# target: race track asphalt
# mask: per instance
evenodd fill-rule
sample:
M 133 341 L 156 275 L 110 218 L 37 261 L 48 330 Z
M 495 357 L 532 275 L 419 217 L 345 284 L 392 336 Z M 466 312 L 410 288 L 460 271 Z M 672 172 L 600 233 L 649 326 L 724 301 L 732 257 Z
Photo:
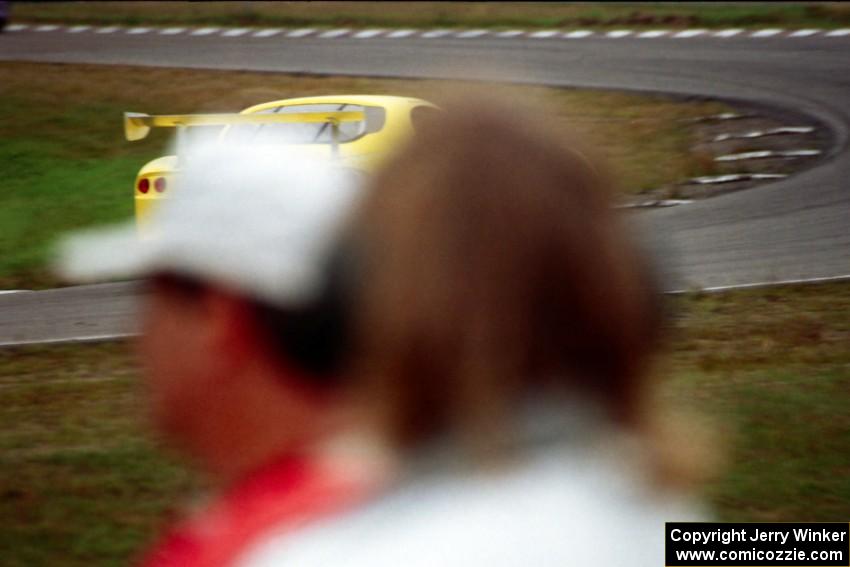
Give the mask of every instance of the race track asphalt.
M 829 154 L 814 167 L 782 181 L 681 206 L 635 213 L 634 217 L 662 258 L 667 289 L 723 286 L 850 275 L 850 105 L 850 37 L 779 37 L 605 38 L 568 39 L 492 38 L 351 38 L 221 37 L 43 32 L 0 34 L 0 60 L 42 61 L 381 76 L 480 79 L 575 87 L 609 88 L 726 99 L 768 107 L 795 122 L 803 120 L 829 130 L 834 141 Z M 135 291 L 131 284 L 106 284 L 0 296 L 0 344 L 131 333 Z

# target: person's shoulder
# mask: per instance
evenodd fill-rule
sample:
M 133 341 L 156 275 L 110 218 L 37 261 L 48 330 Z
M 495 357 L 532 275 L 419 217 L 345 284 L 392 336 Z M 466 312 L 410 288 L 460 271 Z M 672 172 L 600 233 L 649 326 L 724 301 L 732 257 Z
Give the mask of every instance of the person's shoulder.
M 343 560 L 347 566 L 389 567 L 462 566 L 564 565 L 586 563 L 638 566 L 663 564 L 664 522 L 703 519 L 697 508 L 685 500 L 652 491 L 633 474 L 587 455 L 555 456 L 539 460 L 503 474 L 431 477 L 410 484 L 353 513 L 288 536 L 270 534 L 245 555 L 240 567 L 268 567 L 280 565 L 332 566 Z

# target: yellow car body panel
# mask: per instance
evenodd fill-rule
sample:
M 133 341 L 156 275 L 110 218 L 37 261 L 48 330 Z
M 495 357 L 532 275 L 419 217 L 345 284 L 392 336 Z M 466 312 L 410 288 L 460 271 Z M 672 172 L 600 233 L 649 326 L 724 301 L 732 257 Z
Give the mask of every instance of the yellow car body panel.
M 307 97 L 272 101 L 252 106 L 241 111 L 239 115 L 270 113 L 275 109 L 316 105 L 353 106 L 371 110 L 378 109 L 382 120 L 378 129 L 374 131 L 368 130 L 349 139 L 343 139 L 336 143 L 323 143 L 291 144 L 303 151 L 333 158 L 339 165 L 369 172 L 373 169 L 413 132 L 412 112 L 418 108 L 435 108 L 433 104 L 420 99 L 404 97 L 367 95 L 340 95 Z M 178 157 L 171 155 L 154 159 L 143 166 L 137 175 L 134 187 L 136 221 L 140 229 L 144 234 L 150 213 L 159 201 L 166 198 L 174 177 L 178 172 Z M 127 113 L 125 120 L 143 116 L 149 125 L 159 126 L 164 125 L 172 126 L 179 116 L 165 117 L 156 124 L 157 117 Z M 187 120 L 194 116 L 200 119 L 222 117 L 226 120 L 228 115 L 186 115 Z M 219 135 L 225 138 L 234 126 L 225 125 Z M 128 139 L 141 139 L 137 135 L 131 138 L 128 132 Z M 147 129 L 143 128 L 144 132 L 140 137 L 145 137 Z

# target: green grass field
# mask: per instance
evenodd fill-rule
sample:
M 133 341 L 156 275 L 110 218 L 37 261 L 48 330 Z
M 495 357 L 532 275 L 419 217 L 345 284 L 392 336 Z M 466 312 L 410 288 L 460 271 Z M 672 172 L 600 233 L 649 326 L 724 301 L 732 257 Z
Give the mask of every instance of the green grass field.
M 850 283 L 684 296 L 673 299 L 675 314 L 670 343 L 659 369 L 662 402 L 718 431 L 724 463 L 702 489 L 718 519 L 732 521 L 846 521 L 850 512 L 850 354 Z M 135 552 L 153 537 L 164 516 L 173 512 L 200 488 L 197 480 L 147 439 L 134 362 L 124 342 L 84 345 L 0 349 L 0 550 L 3 566 L 58 565 L 124 565 Z
M 565 27 L 608 28 L 626 26 L 635 28 L 658 27 L 709 27 L 802 26 L 833 27 L 850 24 L 850 6 L 837 2 L 715 2 L 622 3 L 518 2 L 49 2 L 15 2 L 12 15 L 21 21 L 36 22 L 79 22 L 109 24 L 179 24 L 319 26 L 500 27 Z
M 0 195 L 0 288 L 39 288 L 58 284 L 47 268 L 51 247 L 59 235 L 72 229 L 131 218 L 133 209 L 132 191 L 135 173 L 145 162 L 164 153 L 168 143 L 167 132 L 156 131 L 143 142 L 129 143 L 122 138 L 122 111 L 138 111 L 152 113 L 217 112 L 236 111 L 255 103 L 288 97 L 345 93 L 400 94 L 429 98 L 442 96 L 447 84 L 436 81 L 297 76 L 260 73 L 83 65 L 41 64 L 0 62 L 0 169 L 4 174 L 4 190 Z M 708 102 L 681 103 L 661 98 L 607 92 L 501 87 L 508 96 L 546 100 L 566 130 L 576 131 L 604 152 L 625 187 L 635 192 L 705 172 L 706 162 L 691 154 L 691 126 L 682 119 L 722 111 L 726 106 Z
M 2 400 L 0 446 L 0 561 L 4 566 L 51 565 L 126 565 L 141 543 L 151 537 L 157 518 L 169 509 L 169 505 L 196 485 L 186 471 L 159 454 L 141 432 L 140 400 L 136 395 L 136 375 L 123 344 L 104 344 L 79 347 L 32 348 L 0 351 L 0 396 Z
M 850 283 L 800 287 L 785 287 L 729 293 L 693 295 L 679 300 L 681 314 L 664 368 L 671 378 L 663 390 L 668 400 L 710 419 L 716 429 L 725 434 L 728 466 L 723 475 L 709 485 L 709 495 L 723 521 L 845 521 L 850 514 L 850 361 Z

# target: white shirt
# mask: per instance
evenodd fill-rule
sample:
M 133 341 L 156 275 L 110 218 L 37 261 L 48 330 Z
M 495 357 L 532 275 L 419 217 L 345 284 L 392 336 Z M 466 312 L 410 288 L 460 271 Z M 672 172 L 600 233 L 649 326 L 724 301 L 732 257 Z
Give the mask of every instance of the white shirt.
M 473 472 L 448 464 L 457 462 L 447 454 L 426 459 L 405 482 L 357 511 L 313 525 L 298 532 L 278 536 L 272 532 L 261 538 L 236 564 L 240 567 L 439 567 L 529 567 L 602 565 L 606 566 L 657 567 L 664 565 L 664 521 L 700 521 L 706 519 L 692 502 L 651 490 L 636 460 L 623 450 L 622 437 L 606 436 L 589 441 L 579 432 L 574 438 L 536 445 L 528 458 L 519 465 L 493 472 Z

